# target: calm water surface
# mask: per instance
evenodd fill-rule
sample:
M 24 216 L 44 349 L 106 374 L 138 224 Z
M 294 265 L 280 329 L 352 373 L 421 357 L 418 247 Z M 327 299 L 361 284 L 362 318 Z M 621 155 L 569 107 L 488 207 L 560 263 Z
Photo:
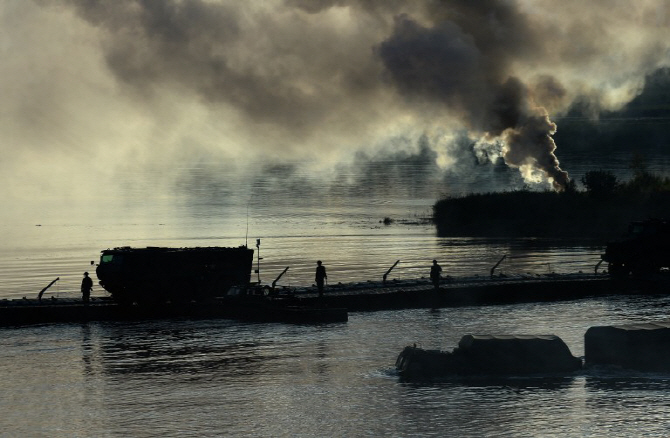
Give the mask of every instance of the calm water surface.
M 0 298 L 33 297 L 56 277 L 60 279 L 44 296 L 73 297 L 78 295 L 83 271 L 94 272 L 101 250 L 121 246 L 143 247 L 150 246 L 237 246 L 245 244 L 255 249 L 257 239 L 261 239 L 260 251 L 255 252 L 254 268 L 260 267 L 262 283 L 270 283 L 287 266 L 291 267 L 280 283 L 292 286 L 312 285 L 316 260 L 322 259 L 327 267 L 329 282 L 348 282 L 379 281 L 387 270 L 399 259 L 389 278 L 408 279 L 427 277 L 433 258 L 439 259 L 446 275 L 459 276 L 487 275 L 502 256 L 508 256 L 495 272 L 509 274 L 532 274 L 592 272 L 602 253 L 604 242 L 596 241 L 579 244 L 533 239 L 501 239 L 437 238 L 433 225 L 420 222 L 430 213 L 425 206 L 406 205 L 376 206 L 363 203 L 352 205 L 344 215 L 338 206 L 318 209 L 311 206 L 271 211 L 262 207 L 247 213 L 243 208 L 229 212 L 229 216 L 218 216 L 215 208 L 195 217 L 185 208 L 177 211 L 159 206 L 153 214 L 109 219 L 104 217 L 88 223 L 73 223 L 69 217 L 55 217 L 43 223 L 0 223 L 0 240 L 4 243 L 0 256 Z M 398 219 L 387 227 L 380 222 L 387 216 Z M 100 287 L 94 287 L 93 297 L 107 295 Z
M 589 326 L 666 319 L 670 303 L 669 297 L 615 297 L 570 302 L 444 309 L 436 313 L 418 310 L 350 314 L 349 322 L 329 325 L 250 324 L 223 320 L 64 324 L 2 329 L 0 339 L 0 435 L 13 437 L 290 436 L 491 436 L 666 436 L 670 434 L 670 375 L 593 372 L 559 380 L 543 378 L 494 382 L 480 380 L 421 385 L 402 383 L 394 371 L 394 361 L 404 346 L 415 343 L 426 348 L 453 349 L 465 333 L 555 334 L 563 338 L 577 357 L 583 355 L 583 334 Z M 171 213 L 142 216 L 133 219 L 79 223 L 60 217 L 37 224 L 4 224 L 0 230 L 5 249 L 0 256 L 0 298 L 32 297 L 57 276 L 61 278 L 47 294 L 53 296 L 76 296 L 83 270 L 93 270 L 101 249 L 125 245 L 207 246 L 238 245 L 261 238 L 261 280 L 270 283 L 286 265 L 291 267 L 283 284 L 311 285 L 315 259 L 325 260 L 331 282 L 378 280 L 396 260 L 402 260 L 392 274 L 397 278 L 426 277 L 431 260 L 437 257 L 449 275 L 486 275 L 503 254 L 509 256 L 498 269 L 506 273 L 590 272 L 598 261 L 603 242 L 581 245 L 533 240 L 436 239 L 432 227 L 398 222 L 385 228 L 378 208 L 360 205 L 347 215 L 325 215 L 313 209 L 268 216 L 266 211 L 239 211 L 228 218 L 204 213 L 207 220 Z M 412 220 L 409 206 L 390 206 L 388 211 Z M 93 296 L 106 295 L 97 286 Z
M 444 309 L 437 313 L 419 310 L 351 314 L 348 323 L 316 326 L 241 323 L 226 321 L 160 321 L 148 323 L 101 323 L 58 325 L 4 329 L 0 344 L 0 399 L 3 412 L 0 422 L 4 436 L 373 436 L 662 436 L 669 434 L 670 403 L 666 394 L 670 388 L 670 375 L 588 374 L 558 380 L 546 378 L 458 382 L 421 385 L 402 383 L 392 368 L 396 357 L 404 345 L 416 343 L 427 348 L 453 349 L 463 333 L 553 333 L 564 338 L 575 355 L 583 355 L 583 332 L 591 325 L 665 318 L 670 299 L 621 298 L 550 304 Z

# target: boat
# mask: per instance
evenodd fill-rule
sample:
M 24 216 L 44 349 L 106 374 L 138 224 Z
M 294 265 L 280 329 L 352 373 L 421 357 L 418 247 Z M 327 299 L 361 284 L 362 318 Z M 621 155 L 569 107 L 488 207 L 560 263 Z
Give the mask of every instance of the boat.
M 240 247 L 204 247 L 182 248 L 156 247 L 137 248 L 125 247 L 103 250 L 96 271 L 101 286 L 110 293 L 116 302 L 123 305 L 129 305 L 136 303 L 142 305 L 153 305 L 167 303 L 177 304 L 195 301 L 202 302 L 224 295 L 234 286 L 245 287 L 249 286 L 254 250 L 241 245 Z
M 670 327 L 670 321 L 642 321 L 633 323 L 590 327 L 584 336 L 585 365 L 591 367 L 610 368 L 616 370 L 629 370 L 667 374 L 670 370 Z
M 451 352 L 435 350 L 426 350 L 413 346 L 406 346 L 396 360 L 396 368 L 401 376 L 408 381 L 470 376 L 497 376 L 566 375 L 582 370 L 582 359 L 574 356 L 562 339 L 554 335 L 480 335 L 470 334 L 462 337 L 457 347 Z

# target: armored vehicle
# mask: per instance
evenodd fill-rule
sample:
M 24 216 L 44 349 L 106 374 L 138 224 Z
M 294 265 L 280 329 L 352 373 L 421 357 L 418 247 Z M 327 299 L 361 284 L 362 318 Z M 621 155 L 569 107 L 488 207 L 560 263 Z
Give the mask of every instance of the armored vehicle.
M 111 294 L 115 301 L 122 304 L 137 304 L 183 303 L 193 301 L 205 301 L 217 296 L 223 296 L 233 286 L 247 287 L 249 284 L 254 251 L 244 246 L 238 247 L 207 247 L 185 248 L 152 247 L 142 248 L 121 247 L 102 251 L 100 262 L 96 269 L 96 273 L 101 285 Z
M 670 268 L 670 222 L 658 219 L 648 219 L 650 220 L 632 222 L 629 226 L 627 235 L 622 239 L 607 243 L 605 254 L 601 256 L 603 261 L 608 263 L 610 276 L 626 276 L 630 274 L 641 275 L 658 272 L 662 268 Z

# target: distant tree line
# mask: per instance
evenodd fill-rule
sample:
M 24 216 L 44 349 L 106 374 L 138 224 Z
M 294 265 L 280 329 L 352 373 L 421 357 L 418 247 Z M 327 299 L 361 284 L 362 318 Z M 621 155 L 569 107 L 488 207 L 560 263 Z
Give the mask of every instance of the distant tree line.
M 519 190 L 507 192 L 476 194 L 440 200 L 433 205 L 433 218 L 439 236 L 508 237 L 584 238 L 603 239 L 616 238 L 624 232 L 631 221 L 652 218 L 670 218 L 670 179 L 648 171 L 642 160 L 636 159 L 632 163 L 633 177 L 627 181 L 620 181 L 614 173 L 606 170 L 593 170 L 586 173 L 581 180 L 585 190 L 578 190 L 573 180 L 564 192 Z
M 640 167 L 634 170 L 634 175 L 632 179 L 626 182 L 621 182 L 611 171 L 597 170 L 587 172 L 582 178 L 582 182 L 588 195 L 595 197 L 609 197 L 617 195 L 630 195 L 670 191 L 670 178 L 660 176 L 649 171 L 644 167 Z

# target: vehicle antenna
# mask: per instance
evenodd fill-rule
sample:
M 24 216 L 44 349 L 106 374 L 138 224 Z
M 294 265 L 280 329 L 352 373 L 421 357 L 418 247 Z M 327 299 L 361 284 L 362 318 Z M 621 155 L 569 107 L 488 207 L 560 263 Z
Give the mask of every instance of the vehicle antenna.
M 258 275 L 258 282 L 259 286 L 261 284 L 260 273 L 260 259 L 261 261 L 260 252 L 260 247 L 261 239 L 257 237 L 256 241 L 257 253 L 257 267 L 256 272 Z
M 251 199 L 252 198 L 250 198 L 247 204 L 246 219 L 246 223 L 245 242 L 245 247 L 248 247 L 248 240 L 249 220 L 249 207 Z

